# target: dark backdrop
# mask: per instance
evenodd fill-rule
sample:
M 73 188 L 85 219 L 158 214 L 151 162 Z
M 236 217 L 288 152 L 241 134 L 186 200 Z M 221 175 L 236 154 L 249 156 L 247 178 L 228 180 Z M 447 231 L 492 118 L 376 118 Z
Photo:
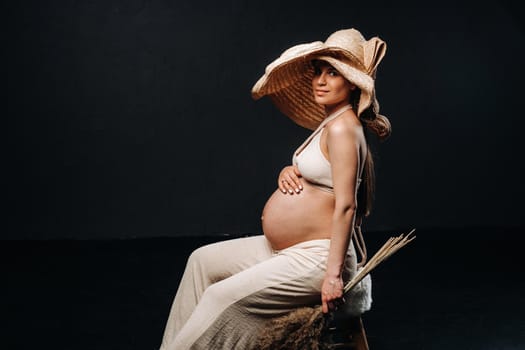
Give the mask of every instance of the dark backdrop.
M 472 5 L 455 1 L 382 4 L 376 1 L 196 1 L 67 0 L 12 2 L 6 10 L 7 125 L 5 129 L 7 144 L 5 160 L 7 219 L 1 238 L 112 238 L 259 233 L 259 216 L 265 201 L 274 189 L 279 169 L 291 161 L 291 153 L 308 133 L 279 113 L 267 99 L 252 101 L 249 91 L 268 63 L 291 45 L 325 39 L 333 31 L 354 26 L 368 38 L 377 35 L 388 43 L 387 55 L 378 70 L 377 91 L 383 112 L 392 121 L 393 134 L 385 143 L 373 142 L 377 168 L 377 192 L 374 212 L 366 223 L 368 230 L 395 230 L 410 227 L 523 226 L 524 175 L 521 149 L 522 131 L 523 34 L 522 17 L 512 1 Z

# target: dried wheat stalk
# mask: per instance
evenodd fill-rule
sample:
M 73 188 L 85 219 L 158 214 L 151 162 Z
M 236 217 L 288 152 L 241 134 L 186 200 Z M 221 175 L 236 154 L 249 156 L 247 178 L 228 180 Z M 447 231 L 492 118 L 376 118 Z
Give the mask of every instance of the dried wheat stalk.
M 376 253 L 350 281 L 345 285 L 344 289 L 344 293 L 346 293 L 352 289 L 356 285 L 372 270 L 379 264 L 386 259 L 410 242 L 415 238 L 415 236 L 411 237 L 410 236 L 416 229 L 412 229 L 405 237 L 402 233 L 399 237 L 391 237 Z

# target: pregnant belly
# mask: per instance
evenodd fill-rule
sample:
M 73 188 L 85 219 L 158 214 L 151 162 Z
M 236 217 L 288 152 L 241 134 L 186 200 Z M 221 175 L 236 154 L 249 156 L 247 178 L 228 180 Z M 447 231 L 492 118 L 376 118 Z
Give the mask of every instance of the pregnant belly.
M 274 249 L 280 250 L 301 242 L 314 239 L 330 238 L 332 217 L 334 208 L 334 197 L 332 193 L 320 189 L 302 179 L 303 189 L 300 193 L 288 194 L 282 193 L 279 189 L 275 191 L 265 204 L 262 215 L 262 230 Z

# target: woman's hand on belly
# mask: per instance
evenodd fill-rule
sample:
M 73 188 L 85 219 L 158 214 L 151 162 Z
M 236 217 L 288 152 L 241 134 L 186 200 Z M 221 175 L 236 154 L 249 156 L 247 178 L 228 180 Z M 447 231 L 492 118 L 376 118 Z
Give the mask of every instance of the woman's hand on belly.
M 300 179 L 301 175 L 298 168 L 294 165 L 290 165 L 283 168 L 278 177 L 278 186 L 281 191 L 285 194 L 287 193 L 291 194 L 298 193 L 303 189 L 302 183 Z

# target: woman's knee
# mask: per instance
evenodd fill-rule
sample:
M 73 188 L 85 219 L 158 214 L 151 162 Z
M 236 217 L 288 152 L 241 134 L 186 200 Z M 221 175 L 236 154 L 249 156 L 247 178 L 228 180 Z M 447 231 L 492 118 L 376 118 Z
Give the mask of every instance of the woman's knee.
M 208 270 L 207 266 L 214 264 L 209 260 L 213 257 L 212 255 L 213 253 L 207 246 L 203 246 L 196 249 L 192 252 L 188 258 L 187 262 L 187 266 L 191 267 L 194 271 L 197 269 L 202 272 L 204 272 Z
M 234 301 L 232 297 L 235 294 L 230 285 L 224 281 L 220 281 L 211 285 L 205 290 L 201 300 L 204 300 L 212 305 L 222 305 L 231 303 Z
M 221 258 L 220 249 L 211 244 L 196 248 L 190 255 L 188 259 L 187 265 L 191 267 L 193 271 L 198 273 L 207 279 L 211 283 L 218 281 L 232 274 L 228 270 L 228 265 L 225 258 Z
M 198 248 L 193 251 L 190 255 L 188 259 L 188 263 L 191 264 L 199 264 L 197 265 L 205 264 L 209 259 L 211 252 L 207 245 Z

